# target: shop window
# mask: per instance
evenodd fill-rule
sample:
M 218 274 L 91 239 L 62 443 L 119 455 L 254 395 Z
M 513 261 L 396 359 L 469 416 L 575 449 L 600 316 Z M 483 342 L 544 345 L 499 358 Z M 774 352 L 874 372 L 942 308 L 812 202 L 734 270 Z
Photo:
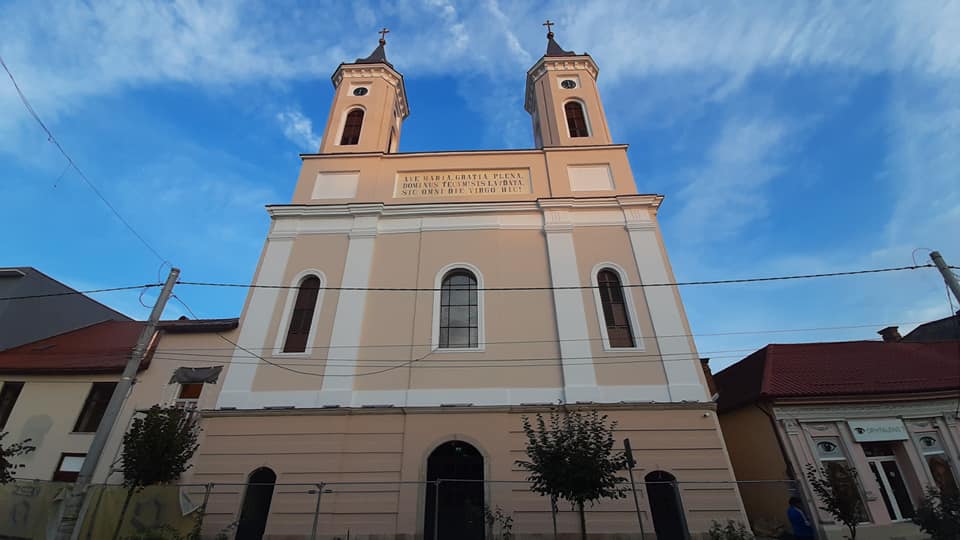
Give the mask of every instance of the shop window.
M 902 474 L 897 463 L 895 447 L 887 442 L 864 442 L 862 446 L 870 470 L 876 481 L 889 516 L 892 521 L 908 520 L 914 516 L 914 509 Z
M 815 439 L 818 460 L 826 478 L 838 493 L 843 493 L 848 497 L 857 500 L 859 512 L 862 517 L 861 521 L 868 521 L 868 516 L 856 480 L 849 472 L 849 463 L 837 438 L 825 438 L 823 439 Z
M 24 383 L 20 382 L 7 381 L 3 383 L 2 390 L 0 390 L 0 431 L 4 428 L 9 417 L 22 390 Z
M 93 383 L 73 430 L 75 432 L 95 432 L 99 425 L 116 386 L 115 382 L 97 382 Z
M 56 482 L 75 482 L 82 467 L 86 454 L 76 453 L 62 453 L 56 471 L 54 472 L 52 480 Z
M 954 473 L 939 438 L 936 434 L 929 433 L 920 435 L 918 441 L 921 452 L 936 486 L 943 496 L 956 496 L 960 494 Z

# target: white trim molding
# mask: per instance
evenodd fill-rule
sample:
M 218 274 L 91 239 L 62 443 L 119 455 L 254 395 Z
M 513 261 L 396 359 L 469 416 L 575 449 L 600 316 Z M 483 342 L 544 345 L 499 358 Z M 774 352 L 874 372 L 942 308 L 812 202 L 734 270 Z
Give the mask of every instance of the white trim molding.
M 602 338 L 603 349 L 608 352 L 635 351 L 645 351 L 644 338 L 640 331 L 632 288 L 626 272 L 623 268 L 615 263 L 607 261 L 596 264 L 591 271 L 591 282 L 600 331 Z M 634 347 L 614 347 L 610 346 L 608 333 L 600 293 L 598 279 L 598 272 L 607 268 L 618 274 L 625 303 L 627 307 L 630 326 L 633 337 Z
M 433 353 L 484 352 L 486 343 L 485 337 L 484 282 L 483 276 L 478 267 L 470 263 L 464 262 L 455 262 L 444 266 L 437 273 L 435 277 L 431 333 L 431 349 Z M 472 273 L 477 281 L 478 309 L 478 347 L 472 348 L 439 348 L 439 334 L 441 290 L 443 278 L 450 272 L 459 269 L 466 270 Z
M 355 373 L 362 333 L 367 291 L 372 267 L 379 216 L 375 213 L 359 211 L 355 213 L 346 254 L 341 282 L 341 287 L 359 290 L 340 290 L 334 320 L 321 390 L 331 393 L 341 393 L 345 396 L 350 396 L 353 391 Z
M 278 329 L 273 352 L 273 356 L 294 357 L 308 357 L 312 355 L 321 310 L 325 291 L 329 284 L 324 273 L 320 269 L 311 268 L 300 271 L 290 282 L 291 288 L 287 289 L 287 297 L 285 301 Z M 304 352 L 283 352 L 284 344 L 289 331 L 289 324 L 301 283 L 309 276 L 317 277 L 321 284 L 317 297 Z

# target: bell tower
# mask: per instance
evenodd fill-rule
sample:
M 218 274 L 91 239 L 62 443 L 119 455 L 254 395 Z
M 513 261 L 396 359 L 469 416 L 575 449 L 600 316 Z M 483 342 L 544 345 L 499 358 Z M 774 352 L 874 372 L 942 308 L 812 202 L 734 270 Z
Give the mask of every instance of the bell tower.
M 403 77 L 386 58 L 385 47 L 386 43 L 385 36 L 390 31 L 385 28 L 380 32 L 379 46 L 367 57 L 358 59 L 354 62 L 340 64 L 332 77 L 335 93 L 321 143 L 320 154 L 379 152 L 390 153 L 397 151 L 402 123 L 409 113 Z
M 589 55 L 564 50 L 556 43 L 551 27 L 555 24 L 548 20 L 543 24 L 548 27 L 546 53 L 527 73 L 525 108 L 532 116 L 535 147 L 607 145 L 612 142 L 596 82 L 598 71 L 597 65 Z

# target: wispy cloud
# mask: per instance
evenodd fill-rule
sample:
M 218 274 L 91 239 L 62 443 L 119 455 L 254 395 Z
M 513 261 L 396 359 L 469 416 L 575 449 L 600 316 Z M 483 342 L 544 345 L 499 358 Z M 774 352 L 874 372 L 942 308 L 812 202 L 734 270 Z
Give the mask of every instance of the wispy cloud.
M 738 233 L 747 225 L 766 214 L 768 185 L 784 170 L 787 142 L 791 129 L 783 119 L 759 117 L 732 117 L 727 120 L 709 150 L 703 165 L 680 175 L 689 179 L 678 194 L 683 204 L 673 223 L 679 230 L 680 235 L 694 243 L 708 240 L 712 241 Z
M 314 134 L 312 121 L 306 117 L 299 110 L 292 109 L 277 113 L 276 118 L 283 127 L 284 136 L 307 152 L 315 152 L 319 149 L 321 141 L 321 136 L 315 133 Z

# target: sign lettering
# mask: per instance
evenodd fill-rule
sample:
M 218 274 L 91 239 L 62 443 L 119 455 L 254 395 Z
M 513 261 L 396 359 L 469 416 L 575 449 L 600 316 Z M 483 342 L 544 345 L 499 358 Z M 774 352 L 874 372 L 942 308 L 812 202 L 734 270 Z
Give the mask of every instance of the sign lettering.
M 482 170 L 455 170 L 398 172 L 395 181 L 394 198 L 480 197 L 532 193 L 529 169 L 484 169 Z

